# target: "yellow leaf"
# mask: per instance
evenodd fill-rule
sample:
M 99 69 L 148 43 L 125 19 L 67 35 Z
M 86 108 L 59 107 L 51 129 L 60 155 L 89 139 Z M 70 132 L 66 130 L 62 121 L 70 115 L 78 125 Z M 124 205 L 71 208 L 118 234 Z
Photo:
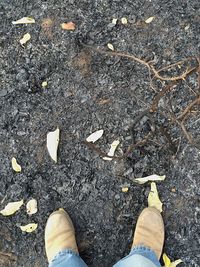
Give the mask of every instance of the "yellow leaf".
M 120 142 L 118 141 L 120 140 L 116 140 L 112 142 L 110 149 L 107 155 L 111 157 L 113 157 L 116 149 L 117 149 L 118 146 Z M 107 157 L 103 157 L 104 160 L 108 160 L 109 161 L 113 159 L 108 157 Z
M 17 163 L 16 158 L 13 157 L 11 162 L 12 164 L 13 171 L 14 170 L 17 172 L 21 172 L 21 166 Z
M 153 175 L 145 176 L 147 177 L 137 178 L 133 180 L 133 181 L 139 184 L 143 184 L 149 181 L 161 181 L 165 180 L 166 175 L 165 177 L 165 175 L 161 176 L 154 174 Z
M 28 42 L 31 38 L 31 35 L 28 33 L 24 34 L 24 35 L 22 39 L 20 39 L 20 44 L 23 45 Z
M 157 183 L 153 182 L 151 184 L 151 190 L 148 197 L 148 205 L 149 207 L 153 207 L 157 208 L 161 213 L 162 211 L 162 205 L 163 205 L 159 198 L 157 189 L 156 184 Z
M 47 81 L 43 81 L 42 84 L 43 89 L 44 88 L 48 85 Z
M 188 26 L 185 26 L 184 30 L 187 31 L 189 29 L 190 25 L 186 25 Z
M 110 43 L 107 44 L 107 45 L 110 50 L 114 51 L 114 48 L 112 44 Z
M 48 133 L 47 136 L 47 148 L 51 158 L 56 162 L 57 162 L 57 152 L 59 141 L 59 135 L 60 131 L 58 127 L 56 130 Z
M 173 262 L 172 263 L 168 256 L 164 253 L 163 256 L 163 260 L 165 265 L 163 266 L 166 267 L 175 267 L 179 264 L 183 262 L 181 259 L 177 260 Z
M 24 226 L 19 226 L 21 230 L 25 232 L 30 233 L 36 230 L 38 225 L 39 224 L 31 223 L 29 224 L 28 224 Z
M 163 256 L 163 261 L 165 265 L 164 267 L 170 267 L 171 261 L 168 256 L 164 253 Z
M 24 203 L 22 199 L 21 201 L 13 202 L 8 203 L 3 210 L 0 211 L 0 215 L 1 214 L 4 216 L 8 216 L 12 215 L 17 211 L 18 211 L 23 204 Z
M 36 199 L 32 199 L 30 200 L 29 200 L 26 206 L 27 213 L 30 215 L 37 213 L 37 209 L 38 211 L 37 206 L 37 200 Z
M 123 187 L 122 190 L 123 193 L 125 193 L 129 191 L 129 188 L 127 187 Z
M 121 17 L 121 23 L 124 25 L 126 25 L 128 22 L 127 18 L 123 17 L 122 19 Z
M 149 17 L 149 18 L 145 20 L 145 23 L 149 24 L 150 23 L 154 20 L 155 17 L 153 16 L 151 17 Z
M 14 21 L 11 23 L 15 25 L 18 24 L 30 24 L 35 23 L 35 20 L 33 18 L 29 17 L 24 17 L 16 21 Z
M 112 19 L 112 24 L 116 25 L 117 21 L 117 19 L 115 18 Z
M 97 140 L 101 138 L 104 132 L 104 130 L 98 130 L 92 133 L 92 134 L 87 137 L 86 141 L 88 142 L 92 142 L 93 143 L 97 141 Z

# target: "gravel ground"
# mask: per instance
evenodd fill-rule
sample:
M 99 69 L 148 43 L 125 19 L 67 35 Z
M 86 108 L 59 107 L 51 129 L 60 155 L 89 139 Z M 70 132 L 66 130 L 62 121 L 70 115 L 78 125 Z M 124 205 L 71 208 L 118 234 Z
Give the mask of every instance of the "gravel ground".
M 49 214 L 56 208 L 63 207 L 69 212 L 75 225 L 81 255 L 89 266 L 110 266 L 129 252 L 134 228 L 138 214 L 146 205 L 150 185 L 139 186 L 133 183 L 130 179 L 156 173 L 167 176 L 166 180 L 158 185 L 158 190 L 164 205 L 163 212 L 166 228 L 165 252 L 173 259 L 182 258 L 184 267 L 200 267 L 199 238 L 200 229 L 199 224 L 200 212 L 199 201 L 200 191 L 199 187 L 200 159 L 198 144 L 199 115 L 196 109 L 187 121 L 187 128 L 194 137 L 196 143 L 196 147 L 188 142 L 179 127 L 170 124 L 162 114 L 169 110 L 169 100 L 165 96 L 159 103 L 159 112 L 153 115 L 156 126 L 164 126 L 171 138 L 171 144 L 161 133 L 156 131 L 154 138 L 143 146 L 134 150 L 125 160 L 106 162 L 96 153 L 82 143 L 89 134 L 99 129 L 104 129 L 104 136 L 96 143 L 102 150 L 108 152 L 109 144 L 116 139 L 120 139 L 119 155 L 130 144 L 132 138 L 130 129 L 135 117 L 150 106 L 156 93 L 150 85 L 149 72 L 144 66 L 128 59 L 99 53 L 80 45 L 81 42 L 109 51 L 106 44 L 111 43 L 117 51 L 133 54 L 143 59 L 154 59 L 159 68 L 188 57 L 199 55 L 200 39 L 199 20 L 200 4 L 198 0 L 189 1 L 181 0 L 171 1 L 152 0 L 147 1 L 95 0 L 91 1 L 57 0 L 15 1 L 1 0 L 0 5 L 1 36 L 0 41 L 0 82 L 0 200 L 5 197 L 2 208 L 10 201 L 15 201 L 23 198 L 26 202 L 33 197 L 38 200 L 39 212 L 30 218 L 23 208 L 12 217 L 0 217 L 1 233 L 0 247 L 2 252 L 13 253 L 15 261 L 4 255 L 0 261 L 1 266 L 35 267 L 47 266 L 44 248 L 44 227 Z M 184 81 L 180 82 L 171 94 L 171 104 L 178 115 L 198 94 L 197 74 L 193 73 Z M 57 165 L 50 158 L 46 149 L 46 134 L 57 127 L 61 130 Z M 150 129 L 145 117 L 134 130 L 136 139 L 140 139 Z M 30 234 L 23 234 L 17 225 L 38 222 L 38 229 Z M 25 16 L 35 17 L 36 23 L 31 25 L 12 25 L 12 21 L 19 19 Z M 15 174 L 11 167 L 11 159 L 14 155 L 22 167 L 22 173 Z M 72 21 L 76 24 L 76 31 L 65 31 L 60 28 L 60 23 Z M 30 33 L 31 39 L 23 48 L 19 41 L 25 33 Z M 128 25 L 122 25 L 120 20 L 123 16 L 128 19 Z M 160 91 L 165 82 L 154 81 Z M 147 25 L 144 21 L 151 16 L 155 16 L 154 20 Z M 110 24 L 113 18 L 119 18 L 117 25 Z M 42 81 L 48 81 L 47 88 L 41 88 Z M 127 185 L 130 191 L 123 193 L 121 189 Z

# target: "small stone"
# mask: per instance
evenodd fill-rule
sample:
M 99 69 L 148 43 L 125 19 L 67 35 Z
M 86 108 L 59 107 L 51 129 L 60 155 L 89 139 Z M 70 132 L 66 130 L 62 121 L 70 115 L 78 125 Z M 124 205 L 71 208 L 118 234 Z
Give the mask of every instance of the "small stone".
M 0 97 L 3 97 L 7 95 L 8 91 L 5 89 L 0 89 Z
M 136 21 L 136 16 L 132 15 L 133 16 L 129 17 L 129 23 L 135 23 Z
M 18 136 L 22 136 L 26 135 L 26 132 L 22 131 L 18 131 L 17 134 Z
M 20 82 L 26 81 L 28 78 L 28 74 L 26 70 L 22 68 L 22 70 L 21 68 L 16 76 L 16 80 Z

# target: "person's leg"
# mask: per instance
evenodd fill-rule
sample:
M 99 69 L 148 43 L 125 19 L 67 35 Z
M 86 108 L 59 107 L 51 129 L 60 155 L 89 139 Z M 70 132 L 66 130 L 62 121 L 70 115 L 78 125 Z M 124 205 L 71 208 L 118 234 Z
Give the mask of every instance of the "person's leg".
M 49 267 L 87 267 L 83 260 L 81 259 L 79 255 L 75 237 L 75 232 L 72 221 L 67 213 L 63 209 L 59 209 L 59 210 L 52 213 L 49 218 L 46 225 L 45 232 L 45 246 L 47 258 L 49 263 Z
M 155 208 L 147 208 L 143 210 L 138 219 L 135 231 L 134 236 L 133 242 L 130 254 L 124 258 L 114 265 L 114 267 L 161 267 L 159 260 L 161 256 L 162 251 L 164 242 L 164 225 L 162 217 L 159 211 Z

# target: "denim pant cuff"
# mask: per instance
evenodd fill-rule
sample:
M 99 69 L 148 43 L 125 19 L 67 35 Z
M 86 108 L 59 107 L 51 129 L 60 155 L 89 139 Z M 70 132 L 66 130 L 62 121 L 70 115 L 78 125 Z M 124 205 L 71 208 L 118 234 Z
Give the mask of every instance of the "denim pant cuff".
M 134 254 L 140 255 L 148 259 L 153 262 L 156 266 L 160 267 L 161 266 L 157 257 L 154 251 L 150 248 L 142 245 L 137 245 L 139 246 L 134 246 L 131 250 L 129 255 L 131 256 L 132 255 L 136 255 Z
M 63 249 L 59 251 L 53 258 L 50 262 L 51 263 L 55 261 L 59 258 L 66 255 L 66 254 L 71 255 L 79 256 L 79 253 L 76 252 L 72 250 L 68 249 Z

